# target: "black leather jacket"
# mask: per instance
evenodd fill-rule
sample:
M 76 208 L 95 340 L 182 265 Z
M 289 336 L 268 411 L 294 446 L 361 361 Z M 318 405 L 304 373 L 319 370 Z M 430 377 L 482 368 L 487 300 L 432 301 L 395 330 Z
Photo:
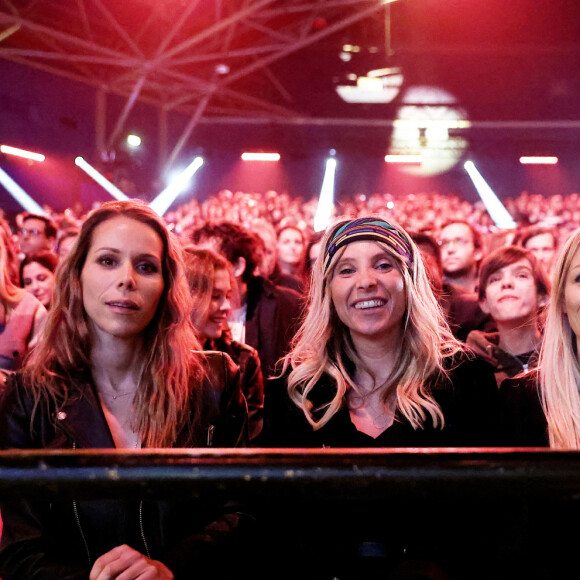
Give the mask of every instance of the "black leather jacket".
M 108 500 L 41 502 L 36 501 L 4 502 L 1 507 L 4 526 L 0 547 L 0 576 L 4 579 L 86 579 L 96 558 L 118 545 L 125 543 L 153 559 L 161 561 L 179 578 L 221 577 L 215 566 L 229 558 L 219 556 L 243 525 L 253 519 L 232 502 L 226 507 L 210 498 L 202 501 L 141 501 L 137 498 L 118 500 Z M 114 443 L 92 382 L 71 385 L 66 405 L 58 406 L 42 402 L 34 417 L 32 434 L 30 424 L 33 401 L 18 373 L 10 379 L 0 405 L 0 446 L 4 449 L 29 449 L 114 448 Z M 196 428 L 185 424 L 174 447 L 239 446 L 247 444 L 247 407 L 240 389 L 238 368 L 228 356 L 218 352 L 206 352 L 208 367 L 207 379 L 196 390 L 202 394 L 195 401 L 203 407 L 203 416 Z

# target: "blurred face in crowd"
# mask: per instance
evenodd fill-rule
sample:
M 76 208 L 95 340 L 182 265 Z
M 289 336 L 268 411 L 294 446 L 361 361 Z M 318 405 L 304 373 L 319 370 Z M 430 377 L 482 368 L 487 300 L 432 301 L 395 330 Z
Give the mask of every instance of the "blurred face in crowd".
M 513 263 L 500 268 L 489 276 L 485 292 L 485 298 L 480 304 L 483 311 L 491 316 L 497 323 L 510 323 L 521 324 L 537 318 L 540 302 L 540 298 L 538 294 L 532 266 L 529 260 L 523 258 Z
M 277 241 L 275 235 L 266 228 L 262 228 L 256 232 L 262 239 L 264 243 L 264 252 L 259 274 L 268 279 L 275 270 L 277 259 Z
M 481 251 L 475 248 L 472 232 L 466 224 L 460 223 L 455 224 L 451 224 L 442 229 L 440 235 L 439 242 L 441 249 L 441 260 L 444 272 L 447 274 L 458 276 L 467 274 L 471 271 L 476 268 L 477 261 L 481 258 Z
M 53 239 L 46 236 L 46 225 L 44 221 L 36 218 L 29 218 L 24 221 L 18 232 L 18 239 L 21 252 L 27 255 L 45 249 L 52 249 Z
M 201 333 L 207 338 L 211 338 L 216 339 L 221 337 L 222 333 L 226 330 L 228 317 L 231 309 L 231 305 L 230 301 L 232 292 L 232 288 L 230 275 L 228 271 L 224 269 L 220 269 L 215 271 L 210 307 L 204 320 L 199 323 Z
M 73 246 L 76 241 L 77 236 L 67 236 L 61 240 L 58 246 L 58 254 L 61 259 L 63 259 L 68 256 Z
M 543 233 L 536 236 L 534 236 L 528 239 L 525 244 L 525 248 L 531 251 L 543 265 L 547 273 L 550 272 L 556 252 L 555 242 L 553 236 L 549 233 Z
M 563 312 L 567 315 L 570 326 L 576 337 L 576 345 L 580 346 L 580 249 L 578 249 L 575 254 L 571 262 L 565 281 L 564 289 Z
M 125 339 L 138 337 L 153 319 L 164 288 L 164 282 L 162 269 L 163 259 L 163 243 L 159 236 L 150 226 L 123 216 L 116 216 L 98 225 L 93 232 L 91 243 L 81 274 L 81 283 L 84 307 L 88 317 L 90 327 L 97 338 L 117 337 Z
M 47 308 L 49 308 L 52 297 L 55 280 L 53 272 L 38 262 L 30 262 L 23 267 L 22 272 L 22 277 L 23 287 L 32 294 Z
M 294 265 L 298 264 L 302 261 L 304 253 L 304 243 L 302 235 L 299 231 L 293 228 L 286 228 L 279 233 L 278 240 L 278 258 L 280 262 Z
M 332 301 L 337 314 L 342 323 L 349 328 L 355 346 L 359 340 L 367 339 L 393 341 L 399 345 L 402 331 L 402 322 L 407 304 L 404 280 L 394 257 L 375 241 L 357 241 L 347 245 L 344 252 L 337 262 L 333 271 L 330 287 Z

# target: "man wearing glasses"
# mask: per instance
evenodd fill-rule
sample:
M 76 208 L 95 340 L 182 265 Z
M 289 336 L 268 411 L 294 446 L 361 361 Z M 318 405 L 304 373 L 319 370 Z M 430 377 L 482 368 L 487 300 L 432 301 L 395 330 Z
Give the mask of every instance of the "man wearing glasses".
M 483 257 L 483 246 L 480 234 L 468 222 L 460 220 L 446 223 L 441 229 L 438 242 L 441 250 L 441 258 L 444 274 L 444 281 L 470 292 L 477 292 L 479 262 Z
M 26 256 L 41 250 L 49 250 L 54 251 L 55 247 L 57 231 L 56 226 L 52 220 L 45 216 L 36 214 L 26 213 L 22 217 L 18 231 L 18 237 L 21 253 Z

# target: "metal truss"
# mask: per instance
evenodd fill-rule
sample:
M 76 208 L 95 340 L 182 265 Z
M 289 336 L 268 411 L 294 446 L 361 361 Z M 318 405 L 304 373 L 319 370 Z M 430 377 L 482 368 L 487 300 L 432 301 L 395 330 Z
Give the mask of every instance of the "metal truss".
M 201 119 L 212 117 L 264 118 L 286 120 L 308 116 L 294 108 L 292 96 L 270 66 L 307 47 L 312 47 L 336 33 L 365 19 L 378 18 L 392 0 L 65 0 L 0 0 L 0 57 L 91 85 L 103 92 L 122 96 L 127 102 L 108 135 L 100 137 L 103 146 L 111 147 L 137 101 L 153 105 L 164 113 L 175 111 L 189 115 L 190 120 L 172 154 L 173 158 Z

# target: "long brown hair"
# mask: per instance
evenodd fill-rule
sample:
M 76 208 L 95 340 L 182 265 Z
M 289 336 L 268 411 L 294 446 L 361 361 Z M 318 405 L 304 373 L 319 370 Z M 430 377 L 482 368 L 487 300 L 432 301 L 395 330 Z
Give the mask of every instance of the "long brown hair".
M 190 320 L 191 300 L 183 270 L 180 243 L 166 227 L 161 218 L 143 202 L 136 200 L 107 202 L 89 215 L 83 225 L 71 254 L 57 267 L 53 303 L 43 336 L 31 355 L 24 370 L 24 376 L 34 393 L 36 408 L 42 398 L 52 400 L 57 406 L 67 399 L 69 384 L 83 380 L 91 365 L 89 354 L 91 349 L 88 319 L 83 306 L 81 276 L 96 226 L 120 215 L 153 228 L 163 244 L 162 269 L 164 288 L 155 316 L 144 331 L 142 366 L 139 378 L 139 387 L 134 400 L 134 428 L 143 433 L 143 444 L 148 447 L 168 447 L 175 442 L 179 428 L 183 423 L 193 389 L 203 376 L 203 363 L 193 351 L 201 349 Z

